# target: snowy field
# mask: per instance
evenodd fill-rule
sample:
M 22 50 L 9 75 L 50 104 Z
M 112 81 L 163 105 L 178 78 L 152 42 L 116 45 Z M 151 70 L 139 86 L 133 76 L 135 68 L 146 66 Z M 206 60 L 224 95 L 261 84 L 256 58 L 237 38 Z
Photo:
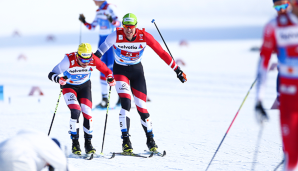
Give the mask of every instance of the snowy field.
M 200 170 L 205 170 L 214 153 L 227 130 L 256 76 L 256 70 L 259 53 L 250 51 L 251 47 L 258 47 L 262 44 L 259 34 L 259 30 L 275 13 L 272 7 L 272 0 L 252 0 L 243 2 L 238 0 L 215 0 L 211 1 L 195 0 L 175 1 L 169 0 L 138 1 L 111 0 L 110 2 L 118 5 L 119 17 L 131 11 L 137 15 L 139 20 L 138 27 L 150 30 L 157 40 L 161 40 L 154 27 L 150 21 L 154 18 L 163 34 L 174 58 L 183 60 L 186 65 L 180 65 L 182 70 L 187 74 L 188 82 L 182 84 L 176 77 L 176 75 L 148 46 L 142 60 L 147 83 L 148 97 L 153 101 L 146 104 L 151 115 L 156 142 L 160 150 L 166 150 L 167 154 L 165 158 L 156 157 L 146 159 L 118 156 L 111 160 L 96 158 L 90 161 L 68 158 L 69 163 L 78 170 L 108 170 L 183 170 L 187 171 Z M 88 22 L 93 20 L 96 8 L 92 1 L 78 0 L 54 0 L 46 2 L 37 0 L 17 0 L 13 1 L 0 1 L 0 6 L 5 7 L 0 12 L 0 20 L 6 25 L 0 29 L 0 50 L 1 54 L 0 85 L 4 85 L 4 101 L 0 101 L 0 142 L 12 136 L 20 130 L 27 128 L 39 130 L 47 135 L 60 91 L 59 85 L 52 82 L 47 78 L 48 74 L 57 63 L 61 61 L 65 53 L 75 52 L 79 42 L 80 24 L 78 20 L 79 13 L 84 13 Z M 251 169 L 259 128 L 254 119 L 255 89 L 253 89 L 246 100 L 238 116 L 209 169 L 211 171 L 235 171 Z M 265 124 L 260 146 L 255 170 L 270 171 L 282 160 L 283 156 L 279 125 L 279 115 L 277 110 L 268 110 L 270 121 Z M 68 132 L 70 112 L 61 96 L 55 119 L 50 136 L 59 139 L 71 152 L 71 142 Z M 109 111 L 104 150 L 104 154 L 121 151 L 122 142 L 118 119 L 120 109 Z M 131 139 L 134 152 L 141 153 L 147 148 L 145 135 L 136 108 L 131 108 Z M 94 131 L 93 145 L 100 153 L 106 111 L 93 111 Z M 265 108 L 269 109 L 273 103 L 276 95 L 275 89 L 277 70 L 269 72 L 266 96 L 264 100 Z M 94 71 L 91 77 L 92 85 L 93 107 L 101 100 L 101 94 L 99 80 L 99 72 Z M 91 44 L 95 51 L 98 39 L 98 31 L 89 32 L 86 28 L 82 28 L 82 41 L 86 41 Z M 45 95 L 27 96 L 33 86 L 38 86 Z M 244 33 L 240 31 L 238 35 L 232 36 L 240 28 L 257 28 Z M 113 89 L 111 96 L 111 103 L 115 104 L 117 100 L 117 92 Z M 189 46 L 180 47 L 179 42 L 186 36 Z M 81 119 L 80 124 L 80 143 L 83 148 L 83 132 Z M 45 41 L 48 35 L 55 35 L 55 41 Z M 218 36 L 212 34 L 214 29 L 223 31 Z M 18 31 L 22 37 L 12 37 L 14 31 Z M 18 60 L 21 54 L 28 58 Z M 271 62 L 277 62 L 274 54 Z M 197 35 L 204 36 L 197 39 Z

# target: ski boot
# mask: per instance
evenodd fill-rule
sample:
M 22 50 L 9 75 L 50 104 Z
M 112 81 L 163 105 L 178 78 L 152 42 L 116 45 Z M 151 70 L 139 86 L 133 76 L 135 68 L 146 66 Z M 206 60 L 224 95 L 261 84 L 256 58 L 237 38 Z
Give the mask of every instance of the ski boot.
M 85 139 L 85 150 L 86 154 L 94 154 L 96 151 L 96 149 L 92 146 L 91 141 L 91 139 Z
M 150 151 L 155 152 L 153 151 L 157 151 L 158 147 L 155 142 L 153 138 L 153 135 L 152 135 L 148 137 L 147 138 L 147 143 L 146 143 L 149 150 Z
M 101 102 L 97 105 L 96 104 L 96 108 L 99 108 L 104 109 L 102 108 L 107 108 L 108 99 L 107 98 L 103 98 Z
M 123 141 L 122 146 L 123 153 L 132 153 L 133 151 L 132 145 L 130 141 L 129 136 L 125 136 L 125 137 L 122 136 Z
M 81 155 L 81 151 L 80 146 L 78 139 L 72 139 L 72 153 L 76 155 Z

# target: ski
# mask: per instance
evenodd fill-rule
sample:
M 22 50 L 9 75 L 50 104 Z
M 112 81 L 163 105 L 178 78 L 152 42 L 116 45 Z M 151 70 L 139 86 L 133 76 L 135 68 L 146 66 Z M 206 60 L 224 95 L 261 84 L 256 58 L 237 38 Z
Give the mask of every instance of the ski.
M 75 154 L 71 154 L 67 157 L 70 158 L 79 158 L 88 160 L 92 160 L 94 158 L 94 154 L 87 154 L 79 155 Z
M 67 157 L 70 158 L 79 158 L 87 160 L 92 160 L 94 158 L 100 158 L 111 159 L 115 157 L 115 155 L 110 156 L 106 156 L 102 154 L 98 155 L 100 154 L 93 153 L 95 154 L 91 153 L 93 154 L 85 154 L 81 155 L 71 154 Z
M 152 151 L 144 150 L 145 152 L 150 153 L 151 153 L 158 156 L 163 157 L 166 155 L 166 151 L 164 150 L 162 153 L 158 151 Z
M 153 154 L 152 152 L 149 156 L 141 155 L 136 153 L 130 152 L 110 152 L 114 155 L 118 155 L 127 156 L 137 157 L 144 158 L 150 158 L 154 155 Z

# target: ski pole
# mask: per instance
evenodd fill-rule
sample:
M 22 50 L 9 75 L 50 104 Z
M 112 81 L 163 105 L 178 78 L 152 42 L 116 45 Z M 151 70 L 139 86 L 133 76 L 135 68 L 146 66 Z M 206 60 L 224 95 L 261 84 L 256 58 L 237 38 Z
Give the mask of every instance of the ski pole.
M 156 27 L 164 43 L 166 47 L 169 52 L 169 53 L 171 56 L 173 60 L 174 60 L 174 59 L 165 41 L 163 38 L 163 37 L 160 32 L 155 22 L 155 19 L 154 19 L 150 22 L 154 23 L 154 24 Z
M 58 100 L 56 106 L 54 114 L 52 120 L 49 130 L 48 135 L 49 137 L 51 130 L 52 126 L 55 116 L 58 106 L 61 95 L 63 89 L 61 89 Z
M 285 159 L 283 159 L 276 167 L 274 170 L 274 171 L 278 171 L 276 170 L 284 163 Z
M 254 171 L 255 167 L 255 164 L 257 161 L 258 150 L 260 143 L 262 135 L 264 125 L 263 127 L 263 123 L 261 123 L 259 132 L 258 137 L 258 138 L 255 149 L 253 160 L 251 171 Z
M 244 99 L 241 104 L 238 110 L 231 123 L 223 138 L 220 143 L 213 156 L 207 167 L 205 171 L 207 171 L 213 160 L 219 149 L 223 142 L 231 127 L 239 113 L 239 112 L 248 96 L 252 88 L 256 82 L 257 81 L 257 77 L 254 82 L 252 84 Z
M 107 110 L 106 114 L 105 123 L 103 137 L 102 146 L 101 153 L 99 154 L 103 155 L 103 151 L 105 136 L 106 129 L 108 114 L 110 99 L 111 89 L 111 85 L 109 88 L 109 92 L 107 104 Z
M 51 130 L 52 126 L 55 116 L 58 106 L 61 95 L 63 88 L 61 88 L 61 89 L 58 100 L 57 101 L 56 107 L 54 113 L 51 124 L 49 129 L 48 136 L 50 135 Z M 62 77 L 66 80 L 69 78 L 66 76 Z

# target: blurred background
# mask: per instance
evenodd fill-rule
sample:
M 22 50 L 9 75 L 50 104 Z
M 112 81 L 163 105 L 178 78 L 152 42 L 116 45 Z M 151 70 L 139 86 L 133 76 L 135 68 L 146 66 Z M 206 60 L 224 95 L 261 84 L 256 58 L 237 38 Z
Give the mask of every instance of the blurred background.
M 117 5 L 117 12 L 120 18 L 129 12 L 136 14 L 138 18 L 138 27 L 153 31 L 154 27 L 150 20 L 155 19 L 163 34 L 170 35 L 166 38 L 171 40 L 176 39 L 186 38 L 194 40 L 206 39 L 239 38 L 256 38 L 260 35 L 260 31 L 264 24 L 268 19 L 272 18 L 275 14 L 271 0 L 250 0 L 245 2 L 237 0 L 214 0 L 210 1 L 198 0 L 189 0 L 181 1 L 165 0 L 161 1 L 157 0 L 143 1 L 132 0 L 128 1 L 116 0 L 111 0 L 107 2 Z M 0 12 L 1 16 L 2 25 L 0 33 L 1 39 L 12 36 L 16 31 L 22 36 L 44 36 L 50 34 L 56 36 L 75 36 L 78 40 L 80 29 L 80 24 L 78 17 L 80 13 L 84 14 L 88 23 L 92 22 L 95 17 L 95 12 L 97 8 L 92 0 L 54 0 L 50 1 L 30 0 L 25 1 L 19 0 L 13 1 L 1 1 L 0 5 L 5 8 Z M 92 33 L 84 27 L 82 31 L 86 36 Z M 1 46 L 5 46 L 5 42 L 1 41 Z M 169 30 L 170 34 L 166 34 Z M 206 36 L 207 32 L 210 35 Z M 229 32 L 230 29 L 234 30 Z

